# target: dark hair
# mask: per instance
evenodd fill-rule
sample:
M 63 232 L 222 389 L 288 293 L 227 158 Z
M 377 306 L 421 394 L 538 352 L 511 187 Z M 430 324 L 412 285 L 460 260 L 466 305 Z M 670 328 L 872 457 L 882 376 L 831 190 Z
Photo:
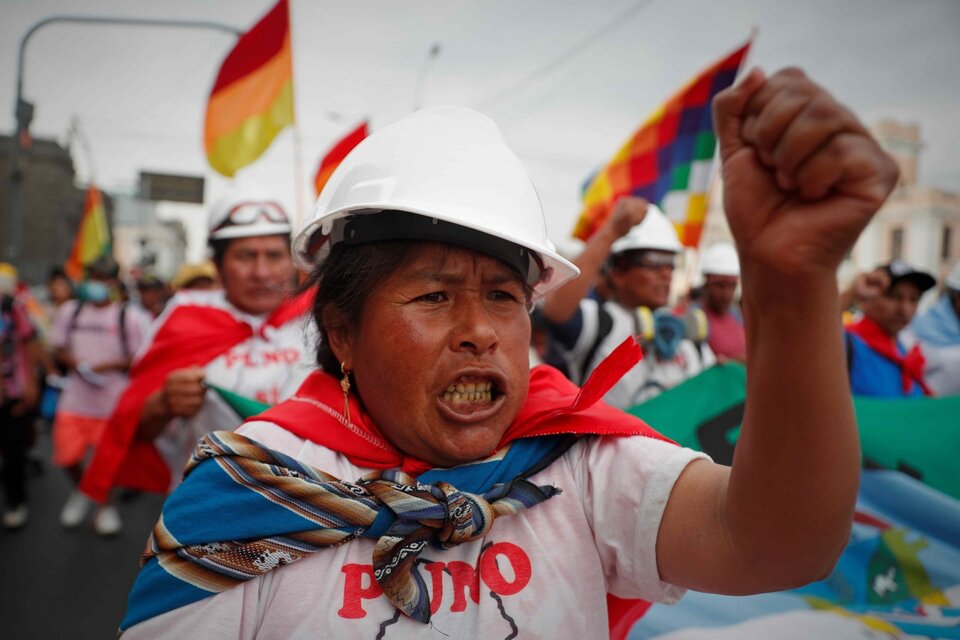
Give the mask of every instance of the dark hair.
M 222 265 L 223 259 L 231 239 L 219 239 L 217 240 L 211 240 L 209 244 L 212 254 L 211 258 L 218 270 Z
M 86 276 L 96 278 L 109 279 L 116 278 L 119 274 L 119 266 L 112 256 L 106 254 L 99 257 L 92 262 L 86 265 L 85 270 Z
M 325 371 L 339 376 L 340 362 L 330 349 L 326 326 L 323 321 L 324 310 L 329 304 L 347 322 L 359 321 L 368 298 L 380 284 L 411 258 L 413 250 L 425 243 L 404 240 L 400 241 L 383 241 L 357 245 L 338 244 L 334 246 L 326 260 L 312 271 L 303 286 L 304 290 L 316 285 L 316 293 L 312 310 L 312 316 L 318 330 L 317 363 Z M 528 305 L 534 290 L 512 266 L 523 286 Z
M 387 241 L 353 246 L 341 243 L 334 246 L 326 260 L 312 271 L 304 284 L 305 288 L 316 285 L 316 293 L 311 314 L 318 329 L 317 362 L 322 369 L 335 375 L 339 373 L 340 363 L 330 348 L 326 328 L 323 321 L 324 310 L 329 304 L 347 321 L 359 320 L 367 300 L 377 286 L 408 260 L 415 243 L 403 241 Z

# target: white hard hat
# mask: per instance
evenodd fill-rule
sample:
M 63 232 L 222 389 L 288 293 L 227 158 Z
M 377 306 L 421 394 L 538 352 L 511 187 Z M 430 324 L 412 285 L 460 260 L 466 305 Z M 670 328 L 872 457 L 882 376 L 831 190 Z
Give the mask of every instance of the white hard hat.
M 293 230 L 284 208 L 264 189 L 258 186 L 245 185 L 232 188 L 227 194 L 218 199 L 210 209 L 208 220 L 208 242 L 221 239 L 288 234 Z
M 388 239 L 433 240 L 461 245 L 499 257 L 518 268 L 538 293 L 544 294 L 579 274 L 579 269 L 559 255 L 547 235 L 540 199 L 520 160 L 506 144 L 495 124 L 484 115 L 463 107 L 436 107 L 420 110 L 364 139 L 337 167 L 319 197 L 308 225 L 298 234 L 294 242 L 294 254 L 304 267 L 312 267 L 324 262 L 334 244 L 345 241 L 356 244 Z
M 630 229 L 628 233 L 615 241 L 611 246 L 611 256 L 633 250 L 653 250 L 679 253 L 682 248 L 674 225 L 656 205 L 648 204 L 646 213 L 641 223 Z
M 731 243 L 722 242 L 711 245 L 704 251 L 701 258 L 700 267 L 701 272 L 705 275 L 740 276 L 740 272 L 738 256 L 736 249 Z
M 960 261 L 958 261 L 953 267 L 950 272 L 946 277 L 943 284 L 948 288 L 955 290 L 960 291 Z

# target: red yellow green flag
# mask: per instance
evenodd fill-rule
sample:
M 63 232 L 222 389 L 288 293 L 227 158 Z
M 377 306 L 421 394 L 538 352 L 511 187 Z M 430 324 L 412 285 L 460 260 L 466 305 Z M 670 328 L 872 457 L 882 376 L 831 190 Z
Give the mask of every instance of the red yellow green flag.
M 584 208 L 576 224 L 573 235 L 585 241 L 606 221 L 617 199 L 626 195 L 639 196 L 658 205 L 675 224 L 680 240 L 686 247 L 698 246 L 708 203 L 708 191 L 716 140 L 712 122 L 711 103 L 715 95 L 732 84 L 750 46 L 750 42 L 715 63 L 691 80 L 676 94 L 657 109 L 620 149 L 607 166 L 591 178 L 583 193 Z
M 208 101 L 205 124 L 205 147 L 210 165 L 221 174 L 232 177 L 237 170 L 255 161 L 269 146 L 279 132 L 294 121 L 292 58 L 288 4 L 287 0 L 280 0 L 254 27 L 240 37 L 236 45 L 223 62 Z
M 315 191 L 318 196 L 334 171 L 353 148 L 363 140 L 368 134 L 368 123 L 365 121 L 345 136 L 332 147 L 320 162 L 315 177 Z
M 101 193 L 94 185 L 90 185 L 86 194 L 84 208 L 80 223 L 71 253 L 65 265 L 65 270 L 70 278 L 76 281 L 82 279 L 85 266 L 93 262 L 98 258 L 111 252 L 110 233 L 102 198 Z

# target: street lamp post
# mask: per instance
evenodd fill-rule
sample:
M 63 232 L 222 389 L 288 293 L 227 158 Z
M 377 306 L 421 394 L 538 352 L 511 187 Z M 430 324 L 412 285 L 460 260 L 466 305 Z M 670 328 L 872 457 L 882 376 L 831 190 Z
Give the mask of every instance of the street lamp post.
M 12 139 L 10 162 L 10 187 L 9 200 L 10 214 L 6 254 L 6 260 L 12 263 L 19 259 L 22 219 L 22 190 L 23 172 L 21 168 L 19 155 L 23 138 L 27 135 L 33 115 L 33 104 L 23 99 L 23 83 L 25 50 L 30 37 L 41 28 L 50 24 L 67 22 L 68 23 L 187 28 L 211 29 L 239 36 L 242 31 L 228 25 L 210 21 L 175 20 L 94 16 L 72 16 L 67 15 L 48 17 L 36 23 L 25 33 L 20 42 L 18 54 L 15 107 L 16 131 Z

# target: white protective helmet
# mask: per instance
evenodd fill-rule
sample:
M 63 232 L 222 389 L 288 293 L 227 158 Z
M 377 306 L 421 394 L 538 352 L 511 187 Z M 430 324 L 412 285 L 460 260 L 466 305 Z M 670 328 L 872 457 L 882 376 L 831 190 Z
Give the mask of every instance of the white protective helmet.
M 704 251 L 701 258 L 700 269 L 703 275 L 740 276 L 740 272 L 738 256 L 736 249 L 731 243 L 723 242 L 711 245 Z
M 611 246 L 611 256 L 631 250 L 653 250 L 679 253 L 682 249 L 674 224 L 655 204 L 648 204 L 647 211 L 641 223 L 631 228 L 628 233 L 615 241 Z
M 214 203 L 210 210 L 208 218 L 208 242 L 221 239 L 288 234 L 292 233 L 292 227 L 284 208 L 262 187 L 250 185 L 234 187 Z
M 559 255 L 547 235 L 540 199 L 519 158 L 506 144 L 493 121 L 469 108 L 446 106 L 420 110 L 364 139 L 337 167 L 317 200 L 311 220 L 294 240 L 294 254 L 304 267 L 314 267 L 326 260 L 332 246 L 341 242 L 356 244 L 390 239 L 443 241 L 497 256 L 518 269 L 541 296 L 579 274 L 579 269 Z

